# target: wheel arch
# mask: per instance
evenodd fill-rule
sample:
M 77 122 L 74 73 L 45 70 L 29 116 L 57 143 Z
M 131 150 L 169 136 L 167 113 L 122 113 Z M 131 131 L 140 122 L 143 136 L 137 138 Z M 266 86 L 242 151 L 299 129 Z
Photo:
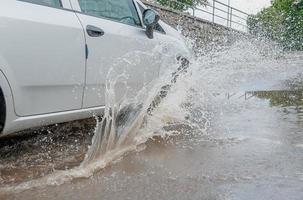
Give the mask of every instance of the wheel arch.
M 11 121 L 13 121 L 16 117 L 16 115 L 14 113 L 14 105 L 12 91 L 9 82 L 6 77 L 2 70 L 0 68 L 0 135 L 1 137 L 4 133 L 5 135 L 7 125 L 9 125 Z
M 0 87 L 0 134 L 3 131 L 5 123 L 6 117 L 6 103 L 3 93 L 1 86 Z

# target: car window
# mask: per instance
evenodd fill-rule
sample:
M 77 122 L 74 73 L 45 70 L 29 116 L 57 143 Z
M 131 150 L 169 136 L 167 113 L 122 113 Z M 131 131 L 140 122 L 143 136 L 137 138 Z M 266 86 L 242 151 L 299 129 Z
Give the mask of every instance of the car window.
M 133 0 L 79 0 L 79 2 L 82 12 L 92 15 L 106 18 L 123 23 L 130 25 L 134 25 L 141 26 L 141 22 L 134 4 Z
M 164 34 L 165 34 L 165 32 L 163 28 L 161 27 L 159 23 L 157 23 L 154 28 L 155 30 L 160 32 Z M 144 10 L 146 9 L 144 8 L 139 4 L 138 5 L 140 10 L 142 15 L 143 15 Z
M 33 3 L 43 5 L 54 7 L 62 7 L 61 0 L 21 0 L 26 2 Z

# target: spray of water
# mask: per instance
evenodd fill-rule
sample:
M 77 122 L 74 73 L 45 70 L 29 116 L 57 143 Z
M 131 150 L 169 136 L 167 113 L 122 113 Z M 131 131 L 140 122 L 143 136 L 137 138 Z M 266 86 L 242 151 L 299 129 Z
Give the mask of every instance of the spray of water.
M 288 58 L 270 46 L 257 44 L 249 40 L 241 40 L 221 51 L 209 52 L 195 59 L 191 58 L 190 63 L 182 64 L 182 60 L 171 60 L 173 52 L 168 55 L 163 53 L 160 46 L 156 48 L 152 54 L 141 52 L 131 52 L 120 59 L 109 69 L 106 85 L 106 106 L 102 120 L 98 121 L 92 143 L 83 162 L 80 166 L 68 171 L 58 171 L 41 179 L 24 183 L 6 190 L 22 190 L 47 184 L 48 185 L 60 184 L 78 177 L 88 177 L 98 170 L 103 168 L 126 153 L 136 150 L 149 139 L 155 136 L 165 137 L 182 133 L 180 129 L 172 128 L 179 125 L 187 125 L 188 134 L 207 135 L 207 130 L 211 127 L 212 119 L 227 102 L 218 97 L 228 92 L 245 90 L 245 85 L 254 80 L 265 80 L 269 77 L 278 79 L 287 74 L 283 73 L 291 67 L 291 71 L 295 73 L 299 70 L 299 65 L 288 66 Z M 160 56 L 166 56 L 161 63 L 161 76 L 150 82 L 144 82 L 140 90 L 134 90 L 128 85 L 131 81 L 130 75 L 131 67 L 136 65 L 143 57 L 153 59 Z M 124 85 L 126 89 L 121 92 L 121 85 Z
M 110 67 L 106 77 L 105 107 L 104 114 L 100 122 L 96 116 L 97 123 L 91 145 L 83 161 L 80 166 L 69 170 L 57 171 L 40 179 L 26 182 L 14 187 L 2 188 L 2 191 L 8 190 L 21 191 L 31 188 L 43 185 L 58 185 L 76 178 L 90 177 L 97 171 L 102 169 L 128 152 L 137 151 L 139 146 L 155 135 L 160 135 L 164 137 L 163 126 L 161 126 L 164 122 L 160 117 L 154 114 L 164 98 L 168 95 L 169 90 L 174 87 L 178 80 L 187 73 L 188 61 L 176 56 L 176 52 L 172 49 L 174 51 L 167 51 L 166 44 L 159 44 L 151 53 L 145 52 L 130 52 L 123 56 Z M 155 60 L 159 60 L 162 62 L 155 62 L 156 67 L 161 69 L 161 76 L 151 81 L 144 81 L 139 85 L 134 86 L 131 77 L 138 64 L 146 59 Z M 174 106 L 178 107 L 177 102 Z
M 135 149 L 140 144 L 145 142 L 148 138 L 143 139 L 137 140 L 138 136 L 146 135 L 139 131 L 147 124 L 147 117 L 153 115 L 153 112 L 167 95 L 172 86 L 177 82 L 178 78 L 186 73 L 189 63 L 187 59 L 175 56 L 176 61 L 170 63 L 171 68 L 166 68 L 163 76 L 148 84 L 144 84 L 142 88 L 138 91 L 136 95 L 129 95 L 127 90 L 123 95 L 117 93 L 116 85 L 122 82 L 127 86 L 128 84 L 129 78 L 128 74 L 131 66 L 136 66 L 135 61 L 133 61 L 142 59 L 142 52 L 135 54 L 141 58 L 137 59 L 134 59 L 133 53 L 128 54 L 119 60 L 118 63 L 113 65 L 110 69 L 107 76 L 106 91 L 106 103 L 104 115 L 101 121 L 98 122 L 92 142 L 92 144 L 88 151 L 84 161 L 82 162 L 81 167 L 86 169 L 89 168 L 94 171 L 102 166 L 103 168 L 104 158 L 114 154 L 122 154 L 131 149 Z M 153 57 L 159 53 L 159 47 L 157 47 L 150 56 Z M 162 63 L 167 65 L 168 61 L 165 61 L 165 56 L 162 56 Z M 166 58 L 171 60 L 172 56 L 170 53 Z M 122 65 L 125 70 L 120 70 Z M 119 98 L 118 96 L 122 96 L 124 98 Z M 153 130 L 151 134 L 156 131 Z

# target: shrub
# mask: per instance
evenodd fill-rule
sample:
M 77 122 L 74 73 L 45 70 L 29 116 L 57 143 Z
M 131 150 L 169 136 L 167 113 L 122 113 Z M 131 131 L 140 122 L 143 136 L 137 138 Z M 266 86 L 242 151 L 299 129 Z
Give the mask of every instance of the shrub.
M 248 23 L 250 33 L 260 36 L 264 36 L 268 38 L 272 39 L 278 42 L 283 45 L 285 49 L 296 50 L 303 50 L 303 0 L 274 0 L 269 8 L 265 8 L 260 12 L 253 16 L 249 16 Z

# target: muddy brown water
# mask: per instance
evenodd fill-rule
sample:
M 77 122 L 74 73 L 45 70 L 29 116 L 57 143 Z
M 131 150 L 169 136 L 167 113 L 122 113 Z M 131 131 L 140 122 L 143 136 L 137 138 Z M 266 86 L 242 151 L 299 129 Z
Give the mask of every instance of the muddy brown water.
M 96 121 L 92 119 L 56 125 L 33 131 L 28 131 L 23 137 L 18 137 L 1 139 L 0 148 L 0 188 L 11 188 L 1 193 L 0 199 L 96 199 L 174 199 L 241 200 L 245 199 L 252 200 L 284 199 L 299 200 L 303 199 L 303 93 L 302 74 L 295 74 L 282 80 L 270 80 L 261 87 L 257 87 L 262 81 L 257 79 L 242 91 L 219 93 L 214 96 L 224 104 L 220 109 L 213 113 L 210 119 L 210 126 L 206 134 L 195 134 L 198 130 L 193 129 L 185 124 L 169 125 L 165 129 L 170 130 L 175 129 L 182 133 L 177 136 L 165 138 L 156 137 L 148 141 L 144 150 L 136 152 L 130 152 L 112 163 L 89 178 L 80 178 L 58 185 L 41 185 L 41 187 L 30 187 L 25 190 L 14 190 L 19 184 L 46 176 L 60 170 L 69 169 L 79 165 L 83 159 L 91 140 Z
M 52 126 L 34 130 L 29 130 L 21 133 L 13 137 L 5 138 L 1 139 L 0 148 L 0 157 L 1 161 L 0 168 L 0 185 L 14 185 L 44 176 L 58 170 L 68 169 L 78 165 L 84 157 L 88 147 L 91 143 L 91 140 L 96 123 L 96 119 L 89 119 L 85 120 L 54 125 Z

